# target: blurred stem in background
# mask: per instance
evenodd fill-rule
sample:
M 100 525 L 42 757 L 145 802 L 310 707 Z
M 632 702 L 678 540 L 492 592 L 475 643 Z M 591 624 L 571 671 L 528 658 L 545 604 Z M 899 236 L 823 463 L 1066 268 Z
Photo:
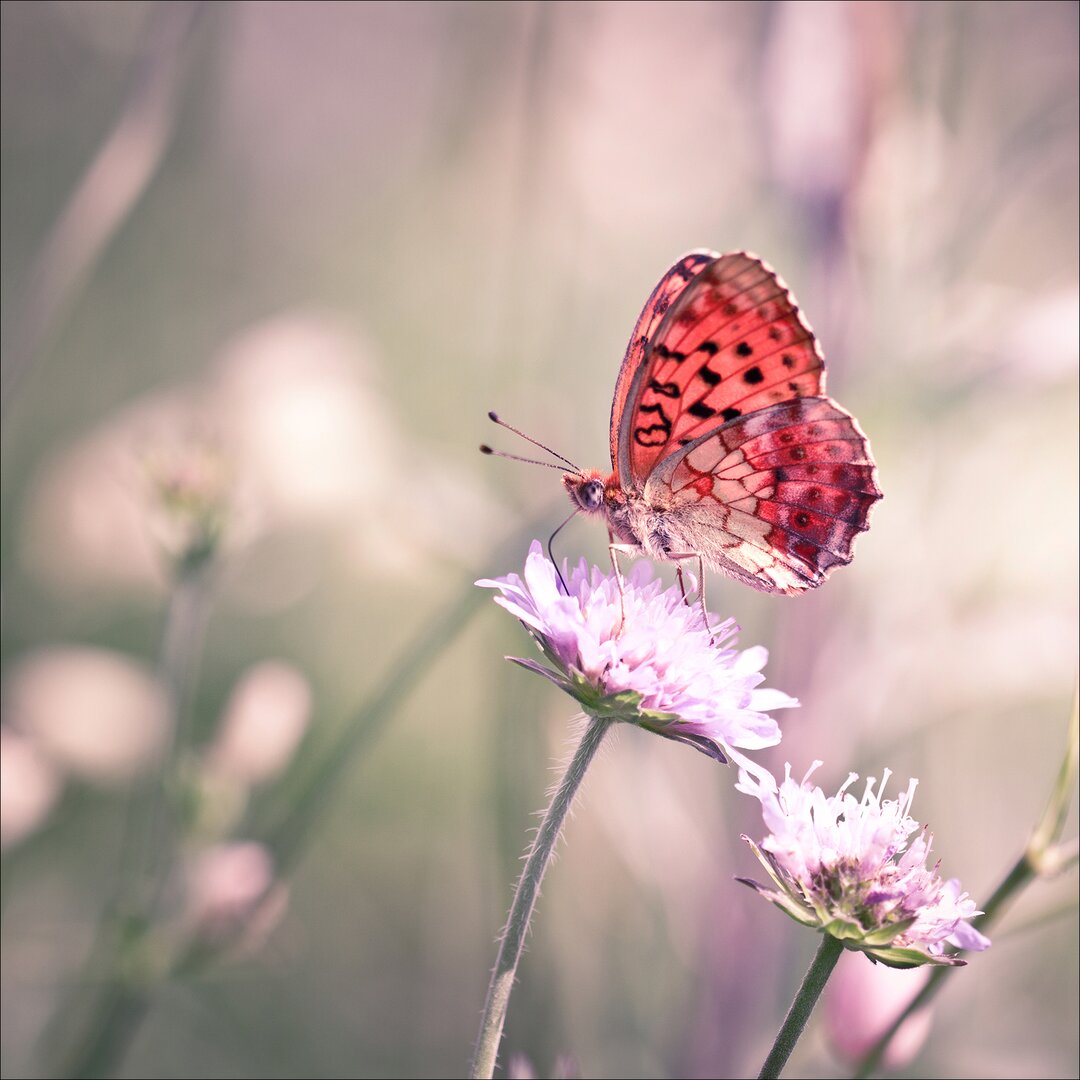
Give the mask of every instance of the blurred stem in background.
M 424 674 L 459 635 L 486 598 L 473 584 L 476 574 L 470 574 L 440 612 L 423 619 L 420 629 L 349 721 L 317 744 L 313 739 L 272 795 L 272 803 L 255 816 L 251 829 L 273 853 L 276 865 L 282 873 L 295 867 L 310 835 L 330 805 L 349 767 L 379 736 L 405 696 L 419 684 Z M 515 546 L 520 549 L 520 538 L 515 538 Z
M 162 161 L 173 135 L 191 31 L 204 5 L 191 2 L 172 2 L 152 5 L 143 42 L 120 116 L 52 225 L 30 269 L 9 342 L 4 349 L 4 363 L 0 380 L 0 408 L 5 416 L 17 388 L 48 341 L 57 332 L 84 281 L 149 186 Z
M 190 706 L 211 598 L 211 559 L 206 559 L 177 571 L 165 622 L 160 661 L 161 678 L 169 697 L 173 733 L 156 776 L 145 791 L 131 794 L 115 890 L 102 915 L 86 969 L 70 1000 L 64 1000 L 45 1033 L 52 1060 L 49 1075 L 64 1077 L 94 1077 L 110 1075 L 123 1054 L 149 1003 L 149 990 L 161 980 L 167 960 L 152 932 L 162 890 L 172 869 L 181 834 L 180 774 L 190 738 Z
M 985 905 L 985 911 L 971 923 L 978 930 L 985 931 L 1003 912 L 1009 903 L 1036 878 L 1053 876 L 1078 865 L 1078 849 L 1076 840 L 1066 844 L 1059 843 L 1067 818 L 1080 755 L 1080 688 L 1074 692 L 1073 707 L 1068 727 L 1065 753 L 1045 809 L 1022 855 L 1007 873 Z M 939 991 L 951 967 L 934 968 L 920 991 L 890 1025 L 874 1046 L 859 1063 L 853 1074 L 856 1079 L 870 1077 L 879 1066 L 890 1043 L 907 1019 L 930 1003 Z

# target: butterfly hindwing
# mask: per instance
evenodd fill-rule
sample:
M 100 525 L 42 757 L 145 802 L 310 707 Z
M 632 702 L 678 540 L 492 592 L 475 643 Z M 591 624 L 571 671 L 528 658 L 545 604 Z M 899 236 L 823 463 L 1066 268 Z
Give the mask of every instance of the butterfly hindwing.
M 695 253 L 676 264 L 657 288 L 639 319 L 619 377 L 612 418 L 613 462 L 622 485 L 639 491 L 658 462 L 713 429 L 743 415 L 795 398 L 818 396 L 824 393 L 823 359 L 817 342 L 782 279 L 757 257 L 742 252 L 723 255 Z M 662 315 L 655 301 L 659 292 L 665 303 Z M 672 281 L 673 275 L 690 273 L 689 279 Z
M 803 397 L 776 404 L 742 416 L 701 437 L 657 464 L 643 491 L 646 502 L 663 507 L 672 528 L 693 538 L 693 550 L 711 564 L 764 591 L 795 593 L 819 584 L 834 566 L 851 562 L 856 535 L 867 529 L 870 509 L 881 496 L 867 442 L 854 418 L 826 397 Z

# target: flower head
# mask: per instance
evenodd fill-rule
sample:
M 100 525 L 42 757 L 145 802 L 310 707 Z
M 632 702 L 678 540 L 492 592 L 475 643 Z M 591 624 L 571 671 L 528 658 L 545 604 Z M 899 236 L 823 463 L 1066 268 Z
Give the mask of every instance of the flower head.
M 766 711 L 798 705 L 796 700 L 778 691 L 759 688 L 767 655 L 765 648 L 734 649 L 738 627 L 730 620 L 706 623 L 700 604 L 688 604 L 677 585 L 665 589 L 645 562 L 637 563 L 623 581 L 622 600 L 617 578 L 581 561 L 576 568 L 563 574 L 567 589 L 561 587 L 555 567 L 534 540 L 527 560 L 523 579 L 516 574 L 476 583 L 502 592 L 495 601 L 519 618 L 536 640 L 549 666 L 521 658 L 509 658 L 547 678 L 575 698 L 590 715 L 628 722 L 692 746 L 718 760 L 726 762 L 734 747 L 756 749 L 780 742 L 779 725 Z M 745 769 L 754 767 L 740 755 L 735 755 Z
M 933 837 L 908 815 L 917 780 L 893 801 L 882 798 L 890 775 L 885 769 L 880 786 L 869 777 L 861 799 L 847 791 L 859 777 L 852 773 L 834 796 L 827 796 L 808 779 L 821 762 L 815 762 L 800 784 L 792 779 L 788 765 L 782 785 L 741 770 L 738 789 L 759 799 L 770 835 L 758 846 L 745 837 L 777 888 L 771 889 L 747 879 L 741 879 L 802 924 L 816 927 L 843 941 L 844 945 L 894 967 L 964 963 L 943 951 L 946 944 L 973 951 L 986 949 L 991 943 L 967 921 L 980 913 L 955 879 L 942 881 L 935 867 L 926 867 Z
M 160 520 L 157 525 L 165 551 L 170 555 L 176 572 L 181 576 L 201 568 L 211 559 L 219 548 L 228 518 L 230 477 L 225 457 L 213 442 L 194 436 L 175 447 L 160 446 L 147 454 L 144 467 L 149 490 Z

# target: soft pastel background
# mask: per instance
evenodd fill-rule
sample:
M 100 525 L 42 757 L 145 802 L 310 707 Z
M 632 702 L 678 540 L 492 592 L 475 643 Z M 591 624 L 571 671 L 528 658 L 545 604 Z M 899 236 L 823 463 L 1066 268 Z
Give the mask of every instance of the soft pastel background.
M 236 499 L 193 694 L 192 737 L 177 778 L 187 810 L 161 901 L 168 935 L 226 920 L 281 875 L 247 950 L 155 990 L 118 1068 L 121 1076 L 456 1076 L 464 1071 L 520 852 L 571 736 L 572 702 L 501 659 L 531 649 L 522 631 L 469 582 L 521 566 L 530 534 L 546 536 L 567 510 L 555 473 L 480 457 L 479 441 L 522 449 L 484 419 L 492 407 L 583 465 L 605 465 L 609 399 L 629 329 L 659 274 L 687 248 L 753 249 L 782 271 L 825 345 L 832 393 L 869 432 L 886 495 L 852 565 L 805 599 L 768 598 L 713 579 L 710 602 L 770 649 L 769 682 L 803 699 L 769 765 L 824 759 L 823 784 L 887 767 L 921 779 L 914 814 L 933 828 L 944 870 L 983 900 L 1022 848 L 1061 760 L 1077 655 L 1078 9 L 1074 3 L 574 3 L 248 4 L 10 3 L 2 5 L 3 235 L 3 1075 L 45 1075 L 124 848 L 126 802 L 152 786 L 173 719 L 155 676 L 166 603 L 159 525 L 146 499 L 145 463 L 213 447 L 226 458 Z M 568 1054 L 584 1076 L 731 1076 L 755 1073 L 816 941 L 732 880 L 756 867 L 738 836 L 761 825 L 729 772 L 674 744 L 626 730 L 595 765 L 546 886 L 510 1013 L 502 1061 L 523 1053 L 541 1076 Z M 1077 1076 L 1077 888 L 1074 874 L 1032 887 L 993 933 L 995 945 L 946 986 L 912 1076 Z M 793 1058 L 790 1075 L 835 1076 L 845 1065 L 821 1015 Z M 561 553 L 604 558 L 602 529 L 577 521 L 559 539 Z M 835 1029 L 851 1037 L 857 1013 L 841 1004 Z

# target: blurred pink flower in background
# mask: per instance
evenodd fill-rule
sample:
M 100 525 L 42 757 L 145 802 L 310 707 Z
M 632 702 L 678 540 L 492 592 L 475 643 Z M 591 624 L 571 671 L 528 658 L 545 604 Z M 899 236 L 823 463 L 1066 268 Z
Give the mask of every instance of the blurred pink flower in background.
M 827 1035 L 830 1043 L 840 1057 L 847 1062 L 856 1063 L 868 1053 L 900 1013 L 921 989 L 929 975 L 927 970 L 897 969 L 881 964 L 867 964 L 858 956 L 844 950 L 824 992 L 824 1005 Z M 884 1057 L 884 1065 L 895 1070 L 911 1062 L 928 1038 L 932 1020 L 932 1011 L 922 1008 L 906 1020 L 891 1041 Z
M 13 666 L 4 690 L 4 720 L 32 742 L 57 768 L 90 781 L 108 785 L 125 783 L 160 758 L 170 730 L 169 704 L 160 683 L 144 666 L 129 657 L 106 649 L 74 646 L 46 648 L 20 658 Z
M 21 536 L 22 556 L 35 576 L 65 591 L 118 588 L 163 590 L 168 575 L 149 500 L 146 470 L 147 453 L 159 459 L 170 455 L 194 433 L 207 429 L 201 406 L 192 395 L 177 390 L 148 395 L 121 410 L 87 434 L 53 454 L 44 463 L 28 495 Z
M 371 384 L 365 351 L 357 335 L 328 314 L 298 310 L 250 326 L 227 343 L 215 362 L 212 380 L 212 404 L 224 441 L 231 447 L 241 473 L 252 487 L 258 507 L 272 521 L 307 520 L 338 516 L 357 500 L 371 499 L 384 480 L 376 464 L 395 444 L 395 428 L 380 392 Z
M 143 466 L 149 524 L 157 535 L 162 554 L 168 558 L 176 572 L 187 572 L 198 568 L 215 555 L 228 534 L 232 516 L 232 480 L 230 467 L 216 440 L 193 437 L 182 444 L 153 446 L 144 453 Z
M 276 777 L 290 761 L 309 724 L 312 701 L 311 689 L 305 677 L 294 667 L 279 661 L 265 661 L 248 669 L 236 683 L 229 698 L 217 737 L 207 752 L 206 764 L 216 775 L 243 785 L 255 785 Z
M 235 841 L 212 846 L 201 851 L 192 858 L 187 868 L 185 921 L 193 933 L 208 943 L 233 946 L 242 953 L 253 951 L 261 945 L 283 917 L 288 901 L 288 887 L 275 881 L 273 858 L 263 845 L 249 841 Z
M 506 1070 L 507 1080 L 537 1080 L 539 1073 L 532 1061 L 527 1055 L 518 1052 L 510 1055 Z M 556 1059 L 550 1070 L 542 1075 L 548 1076 L 553 1080 L 571 1080 L 581 1076 L 581 1071 L 576 1061 L 569 1055 L 561 1054 Z
M 62 786 L 62 779 L 29 739 L 12 730 L 5 724 L 0 730 L 0 847 L 7 848 L 21 840 L 40 826 L 57 800 Z
M 472 557 L 476 535 L 496 535 L 504 519 L 470 469 L 456 467 L 445 455 L 424 451 L 402 431 L 395 412 L 372 374 L 380 357 L 361 333 L 330 313 L 297 309 L 249 328 L 227 345 L 220 357 L 214 394 L 220 411 L 220 427 L 264 517 L 264 528 L 300 523 L 320 523 L 340 530 L 346 560 L 364 574 L 376 567 L 410 575 L 433 553 Z M 417 496 L 417 483 L 423 483 L 423 499 Z

